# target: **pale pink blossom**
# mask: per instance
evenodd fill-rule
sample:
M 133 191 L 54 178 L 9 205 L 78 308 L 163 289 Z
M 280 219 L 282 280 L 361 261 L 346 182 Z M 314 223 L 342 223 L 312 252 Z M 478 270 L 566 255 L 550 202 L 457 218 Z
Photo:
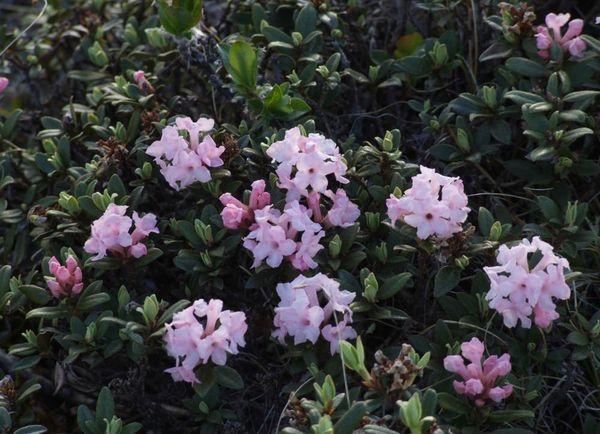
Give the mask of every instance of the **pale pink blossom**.
M 1 95 L 8 86 L 10 82 L 8 78 L 0 76 L 0 93 Z
M 331 191 L 324 194 L 330 198 L 333 203 L 332 207 L 329 210 L 326 219 L 330 225 L 340 227 L 348 227 L 354 224 L 354 222 L 360 217 L 360 211 L 357 205 L 351 202 L 343 189 L 337 189 L 335 194 Z
M 200 298 L 191 306 L 173 315 L 173 321 L 165 325 L 166 331 L 164 338 L 167 353 L 176 360 L 176 366 L 165 371 L 171 374 L 174 381 L 184 381 L 194 384 L 199 382 L 194 372 L 195 367 L 210 361 L 218 365 L 225 365 L 228 354 L 238 354 L 238 347 L 245 347 L 244 336 L 247 330 L 246 317 L 243 312 L 223 311 L 223 301 L 216 299 L 211 299 L 208 303 Z
M 458 232 L 462 231 L 462 226 L 470 210 L 467 205 L 467 199 L 462 182 L 459 178 L 446 177 L 437 173 L 432 169 L 421 166 L 421 173 L 412 178 L 412 187 L 407 190 L 401 198 L 392 195 L 387 199 L 388 215 L 393 226 L 399 220 L 417 229 L 417 236 L 421 239 L 426 239 L 430 237 L 435 237 L 439 239 L 446 239 Z
M 287 204 L 283 213 L 275 209 L 270 204 L 262 209 L 253 211 L 254 217 L 254 222 L 250 227 L 250 232 L 244 239 L 244 247 L 251 251 L 254 257 L 253 268 L 260 266 L 264 260 L 271 268 L 279 267 L 284 259 L 290 261 L 294 267 L 300 270 L 305 270 L 309 268 L 315 268 L 318 264 L 312 259 L 324 247 L 318 243 L 324 235 L 320 225 L 310 219 L 311 211 L 296 201 Z
M 482 362 L 485 346 L 478 338 L 473 338 L 468 342 L 461 343 L 462 357 L 458 355 L 450 355 L 444 358 L 444 366 L 447 371 L 458 374 L 464 381 L 454 381 L 453 385 L 456 392 L 473 400 L 476 406 L 483 407 L 489 399 L 498 403 L 510 396 L 513 391 L 513 387 L 510 383 L 503 386 L 495 386 L 498 377 L 505 377 L 511 371 L 510 354 L 504 354 L 500 357 L 490 356 Z M 465 366 L 465 359 L 470 363 Z
M 279 187 L 287 190 L 288 201 L 298 199 L 302 196 L 307 197 L 310 192 L 325 193 L 329 186 L 329 176 L 341 183 L 349 182 L 344 176 L 347 170 L 347 166 L 344 162 L 337 146 L 333 141 L 319 134 L 312 133 L 307 136 L 303 136 L 300 129 L 296 127 L 286 131 L 284 139 L 273 143 L 266 152 L 277 165 L 276 173 L 279 179 Z
M 46 277 L 47 284 L 50 291 L 55 298 L 61 298 L 80 294 L 83 288 L 82 276 L 82 272 L 75 258 L 68 256 L 64 266 L 60 264 L 59 260 L 53 256 L 48 263 L 49 270 L 53 277 Z
M 222 194 L 219 199 L 224 206 L 221 215 L 224 226 L 230 229 L 246 228 L 250 226 L 254 223 L 254 211 L 264 209 L 271 201 L 269 193 L 265 191 L 266 184 L 264 180 L 258 180 L 253 182 L 248 205 L 244 204 L 229 193 Z
M 324 247 L 319 242 L 321 238 L 325 236 L 324 230 L 317 233 L 310 231 L 305 231 L 302 235 L 301 239 L 297 244 L 297 248 L 291 261 L 292 265 L 298 270 L 303 271 L 317 267 L 317 263 L 313 259 L 316 255 Z
M 226 148 L 217 145 L 208 133 L 214 126 L 214 120 L 206 118 L 199 118 L 196 122 L 188 117 L 180 117 L 175 120 L 175 125 L 171 125 L 164 128 L 160 140 L 154 142 L 147 148 L 146 153 L 154 158 L 156 163 L 160 168 L 163 175 L 171 187 L 178 191 L 196 182 L 206 183 L 212 179 L 210 168 L 223 166 L 221 156 Z
M 546 59 L 550 57 L 550 49 L 555 41 L 563 51 L 567 51 L 574 57 L 582 57 L 586 47 L 585 41 L 580 37 L 584 24 L 583 20 L 579 19 L 570 20 L 570 14 L 557 14 L 551 13 L 545 16 L 546 26 L 538 26 L 536 30 L 536 43 L 539 55 Z M 568 23 L 568 28 L 563 36 L 560 29 Z
M 524 328 L 531 328 L 531 315 L 533 314 L 535 324 L 541 327 L 548 327 L 552 321 L 559 317 L 553 299 L 565 300 L 570 297 L 570 289 L 565 281 L 564 270 L 570 268 L 567 260 L 554 254 L 552 246 L 544 242 L 538 237 L 534 237 L 531 241 L 524 239 L 517 245 L 509 247 L 505 244 L 499 247 L 497 258 L 498 266 L 483 267 L 490 281 L 490 290 L 486 295 L 490 308 L 496 310 L 503 316 L 504 324 L 508 327 L 515 327 L 519 321 Z M 531 267 L 529 263 L 534 256 L 539 251 L 539 261 Z
M 349 325 L 352 321 L 352 312 L 349 305 L 355 298 L 355 294 L 345 290 L 341 290 L 338 282 L 320 273 L 312 277 L 299 276 L 291 282 L 278 284 L 276 290 L 281 300 L 275 310 L 274 324 L 276 328 L 272 335 L 284 345 L 286 336 L 292 337 L 295 345 L 309 341 L 314 345 L 320 336 L 330 343 L 331 355 L 339 350 L 339 341 L 345 339 L 352 339 L 356 337 L 356 331 Z
M 85 252 L 97 254 L 91 259 L 95 261 L 104 258 L 109 251 L 123 259 L 131 257 L 138 258 L 147 255 L 147 248 L 142 242 L 151 233 L 159 233 L 156 223 L 156 215 L 149 213 L 141 217 L 135 211 L 133 215 L 133 219 L 125 215 L 128 206 L 120 206 L 110 203 L 103 215 L 92 223 L 91 230 L 91 235 L 84 245 Z M 130 232 L 133 226 L 133 232 Z

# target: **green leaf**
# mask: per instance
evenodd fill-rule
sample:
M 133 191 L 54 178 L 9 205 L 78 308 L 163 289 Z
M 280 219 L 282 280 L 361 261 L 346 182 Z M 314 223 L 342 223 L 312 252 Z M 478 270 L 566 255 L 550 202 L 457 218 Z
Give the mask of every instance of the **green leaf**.
M 438 272 L 435 277 L 434 286 L 434 295 L 436 298 L 442 296 L 446 294 L 457 286 L 460 280 L 461 271 L 458 267 L 454 266 L 443 266 Z
M 452 411 L 459 414 L 467 414 L 471 411 L 471 407 L 459 399 L 448 393 L 442 392 L 438 394 L 438 401 L 441 408 Z
M 537 103 L 542 103 L 546 101 L 543 97 L 534 93 L 516 90 L 514 90 L 506 93 L 504 96 L 505 99 L 508 99 L 520 105 L 526 104 L 528 103 L 532 104 Z
M 107 186 L 109 193 L 115 193 L 119 196 L 121 197 L 126 195 L 127 194 L 127 190 L 123 182 L 119 176 L 120 175 L 114 174 L 113 174 L 109 180 Z
M 11 372 L 16 372 L 24 370 L 31 368 L 36 365 L 40 362 L 41 358 L 39 355 L 32 355 L 19 360 L 16 364 L 12 367 Z
M 378 299 L 384 300 L 393 296 L 403 288 L 405 287 L 412 277 L 412 274 L 408 272 L 404 272 L 387 279 L 383 283 L 377 294 Z
M 494 222 L 494 218 L 490 211 L 484 207 L 480 207 L 478 213 L 478 227 L 481 234 L 486 237 L 490 236 L 490 231 L 492 226 Z
M 479 61 L 483 62 L 496 59 L 500 59 L 508 57 L 513 51 L 513 47 L 506 43 L 502 41 L 496 41 L 491 44 L 479 57 Z
M 66 308 L 59 306 L 49 306 L 35 309 L 29 310 L 26 315 L 26 319 L 37 318 L 52 319 L 68 317 L 69 313 Z
M 564 96 L 563 99 L 564 102 L 576 103 L 580 103 L 588 100 L 591 102 L 596 96 L 600 94 L 600 91 L 588 90 L 578 91 L 572 92 Z
M 526 77 L 539 78 L 545 77 L 549 75 L 549 71 L 541 64 L 529 59 L 521 57 L 512 57 L 507 60 L 505 64 L 509 70 L 518 74 Z
M 215 370 L 216 378 L 217 383 L 227 388 L 236 390 L 240 390 L 244 388 L 244 383 L 242 378 L 235 369 L 225 366 L 217 366 L 213 369 Z
M 560 209 L 556 203 L 553 200 L 546 196 L 538 196 L 537 201 L 541 211 L 545 218 L 553 222 L 557 223 L 562 220 L 562 214 Z
M 138 268 L 143 267 L 151 263 L 163 255 L 163 251 L 161 249 L 157 248 L 149 248 L 146 255 L 140 258 L 135 261 L 135 267 Z
M 111 420 L 114 414 L 115 410 L 115 406 L 114 399 L 111 392 L 109 388 L 103 387 L 100 392 L 98 396 L 96 407 L 96 415 L 95 417 L 97 422 L 101 421 L 104 419 Z
M 587 346 L 589 343 L 589 338 L 585 335 L 582 333 L 578 331 L 573 331 L 566 337 L 567 341 L 573 344 L 580 346 Z
M 96 307 L 108 302 L 111 299 L 109 294 L 103 292 L 101 293 L 88 295 L 79 299 L 77 304 L 77 308 L 82 311 L 91 311 Z
M 313 5 L 309 2 L 299 12 L 295 22 L 295 30 L 300 33 L 305 38 L 312 32 L 316 29 L 317 19 L 317 12 Z
M 13 434 L 38 434 L 45 433 L 48 431 L 47 430 L 44 426 L 40 425 L 28 425 L 30 426 L 23 427 L 16 430 L 15 430 Z
M 367 412 L 367 407 L 365 403 L 361 402 L 356 402 L 347 410 L 334 426 L 334 434 L 352 434 L 356 428 L 358 428 L 362 419 Z
M 236 84 L 247 92 L 254 92 L 256 85 L 258 69 L 258 59 L 256 51 L 252 45 L 244 41 L 237 41 L 228 47 L 223 45 L 219 46 L 221 55 L 226 69 Z
M 536 416 L 532 411 L 528 410 L 498 410 L 491 413 L 489 417 L 489 420 L 495 423 L 510 422 L 517 420 L 528 419 L 532 419 Z
M 162 25 L 169 33 L 176 35 L 181 35 L 195 26 L 196 26 L 202 17 L 202 0 L 180 0 L 172 3 L 165 0 L 157 0 L 158 11 L 159 18 Z
M 20 285 L 19 289 L 29 300 L 37 304 L 43 305 L 49 302 L 52 298 L 52 297 L 49 291 L 45 289 L 35 285 Z

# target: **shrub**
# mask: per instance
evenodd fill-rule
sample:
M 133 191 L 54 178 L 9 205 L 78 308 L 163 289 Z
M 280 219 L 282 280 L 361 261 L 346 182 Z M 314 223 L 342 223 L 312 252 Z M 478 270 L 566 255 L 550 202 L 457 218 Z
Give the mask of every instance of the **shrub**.
M 239 432 L 328 433 L 596 433 L 600 418 L 599 214 L 600 56 L 596 10 L 590 2 L 404 1 L 156 1 L 54 0 L 24 7 L 11 0 L 0 5 L 0 131 L 0 431 L 19 433 L 64 432 L 103 433 Z

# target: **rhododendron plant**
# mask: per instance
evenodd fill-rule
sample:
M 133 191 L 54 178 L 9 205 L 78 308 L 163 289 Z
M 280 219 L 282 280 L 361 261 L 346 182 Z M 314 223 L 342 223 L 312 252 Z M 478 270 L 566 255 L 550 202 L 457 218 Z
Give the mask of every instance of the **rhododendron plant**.
M 564 270 L 570 268 L 567 260 L 554 254 L 553 247 L 536 236 L 531 241 L 524 239 L 518 244 L 512 247 L 503 244 L 498 250 L 497 259 L 498 265 L 484 268 L 491 283 L 490 291 L 485 295 L 491 308 L 497 310 L 503 317 L 506 327 L 515 327 L 519 320 L 524 328 L 529 328 L 531 324 L 530 315 L 534 315 L 535 324 L 541 327 L 548 327 L 554 319 L 560 318 L 553 299 L 565 300 L 570 297 L 570 289 L 565 281 Z M 530 263 L 537 259 L 537 263 Z
M 154 158 L 161 172 L 171 187 L 178 191 L 196 182 L 206 183 L 212 179 L 209 168 L 218 167 L 224 165 L 221 156 L 225 148 L 216 144 L 212 137 L 208 133 L 214 128 L 214 119 L 201 118 L 194 122 L 190 117 L 180 117 L 175 120 L 175 125 L 170 125 L 164 128 L 160 140 L 154 142 L 147 148 L 146 153 Z
M 53 277 L 46 277 L 48 287 L 55 298 L 61 298 L 76 295 L 82 292 L 83 286 L 82 277 L 83 277 L 81 269 L 78 265 L 77 260 L 71 256 L 67 256 L 64 267 L 57 258 L 53 256 L 48 263 L 49 270 Z
M 559 14 L 551 13 L 545 16 L 545 22 L 546 26 L 538 26 L 536 30 L 536 42 L 539 55 L 544 58 L 549 58 L 552 45 L 555 42 L 563 51 L 568 52 L 575 57 L 581 57 L 586 48 L 586 42 L 580 37 L 584 23 L 582 19 L 576 19 L 570 20 L 570 14 Z M 561 28 L 568 24 L 568 30 L 562 35 Z
M 320 336 L 330 343 L 331 354 L 337 353 L 340 340 L 355 339 L 356 331 L 349 325 L 352 321 L 352 312 L 348 305 L 355 299 L 355 294 L 345 290 L 340 290 L 340 283 L 320 273 L 312 277 L 299 276 L 289 283 L 279 283 L 276 289 L 281 301 L 275 309 L 274 325 L 278 328 L 272 334 L 284 345 L 286 336 L 292 337 L 295 345 L 309 341 L 314 345 Z
M 441 239 L 446 239 L 458 232 L 462 231 L 462 226 L 470 210 L 467 206 L 468 200 L 465 194 L 462 181 L 458 178 L 447 177 L 439 174 L 432 169 L 420 166 L 421 173 L 412 178 L 412 187 L 408 189 L 402 197 L 390 196 L 387 201 L 388 214 L 393 226 L 398 219 L 417 229 L 417 236 L 423 240 L 431 236 Z
M 223 302 L 218 299 L 212 299 L 207 303 L 203 298 L 195 301 L 193 305 L 175 314 L 172 321 L 166 325 L 166 331 L 164 338 L 166 349 L 169 355 L 175 358 L 176 366 L 165 371 L 171 374 L 174 381 L 185 381 L 193 384 L 199 382 L 194 372 L 195 367 L 210 361 L 217 365 L 225 365 L 228 354 L 237 354 L 240 348 L 245 346 L 244 336 L 247 330 L 246 317 L 244 313 L 227 310 L 223 310 Z
M 140 216 L 137 212 L 133 212 L 133 219 L 125 215 L 128 207 L 110 203 L 101 217 L 94 221 L 91 227 L 91 237 L 86 241 L 84 248 L 86 252 L 96 254 L 91 260 L 99 260 L 106 256 L 107 252 L 111 252 L 117 256 L 124 259 L 132 257 L 139 258 L 147 255 L 147 247 L 142 241 L 152 233 L 160 233 L 156 225 L 157 220 L 155 215 L 150 213 Z
M 444 366 L 447 371 L 460 375 L 464 381 L 453 381 L 453 387 L 458 394 L 465 395 L 474 402 L 477 407 L 483 407 L 489 399 L 498 403 L 510 396 L 513 391 L 513 384 L 508 384 L 501 386 L 495 386 L 499 377 L 504 377 L 511 371 L 510 354 L 504 354 L 500 357 L 493 355 L 483 360 L 485 345 L 477 338 L 473 338 L 468 342 L 461 343 L 461 355 L 450 355 L 444 358 Z M 465 366 L 465 358 L 469 363 Z

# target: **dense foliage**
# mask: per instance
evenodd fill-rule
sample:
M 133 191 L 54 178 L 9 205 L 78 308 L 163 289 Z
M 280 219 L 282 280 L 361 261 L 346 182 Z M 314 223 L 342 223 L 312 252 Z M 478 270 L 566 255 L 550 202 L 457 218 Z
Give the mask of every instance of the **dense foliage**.
M 395 1 L 349 0 L 155 0 L 53 0 L 27 5 L 11 0 L 0 3 L 0 413 L 1 433 L 313 433 L 599 433 L 600 387 L 600 73 L 599 6 L 595 2 L 452 0 Z

